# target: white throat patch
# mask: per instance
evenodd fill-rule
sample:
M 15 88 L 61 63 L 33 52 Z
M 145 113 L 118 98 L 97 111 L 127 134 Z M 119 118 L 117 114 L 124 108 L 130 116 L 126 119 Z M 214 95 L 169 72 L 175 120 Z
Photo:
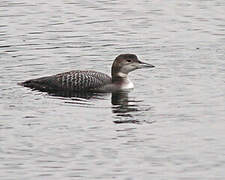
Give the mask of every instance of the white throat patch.
M 128 77 L 126 76 L 128 75 L 122 72 L 118 72 L 118 76 L 124 78 Z

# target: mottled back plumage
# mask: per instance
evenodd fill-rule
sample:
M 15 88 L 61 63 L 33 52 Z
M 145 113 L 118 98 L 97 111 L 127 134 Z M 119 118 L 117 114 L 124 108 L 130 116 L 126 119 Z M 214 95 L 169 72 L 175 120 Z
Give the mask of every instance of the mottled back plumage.
M 23 82 L 22 85 L 36 89 L 46 91 L 58 91 L 62 90 L 69 91 L 95 91 L 99 90 L 107 84 L 111 83 L 111 77 L 103 73 L 94 71 L 86 71 L 74 70 L 76 71 L 71 71 L 51 76 L 44 77 Z

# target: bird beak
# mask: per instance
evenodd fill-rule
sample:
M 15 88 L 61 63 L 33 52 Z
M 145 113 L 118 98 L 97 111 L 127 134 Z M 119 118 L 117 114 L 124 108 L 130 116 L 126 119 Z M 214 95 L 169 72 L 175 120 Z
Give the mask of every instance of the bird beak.
M 139 61 L 139 68 L 154 68 L 155 66 L 148 63 L 143 62 Z

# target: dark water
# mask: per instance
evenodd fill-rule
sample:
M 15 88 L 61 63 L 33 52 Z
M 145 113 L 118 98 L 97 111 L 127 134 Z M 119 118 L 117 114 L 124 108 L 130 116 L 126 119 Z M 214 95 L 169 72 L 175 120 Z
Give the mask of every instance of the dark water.
M 0 179 L 8 180 L 59 179 L 122 179 L 126 180 L 169 179 L 224 179 L 225 175 L 225 36 L 225 2 L 221 0 L 204 1 L 198 0 L 169 2 L 165 1 L 72 1 L 68 0 L 44 1 L 24 0 L 10 1 L 6 0 L 0 2 Z M 135 89 L 129 93 L 121 94 L 90 95 L 86 97 L 65 97 L 61 95 L 51 95 L 18 86 L 16 82 L 75 69 L 92 69 L 101 71 L 109 74 L 112 61 L 119 53 L 136 53 L 140 59 L 156 66 L 153 70 L 141 70 L 131 73 L 130 77 L 135 85 Z

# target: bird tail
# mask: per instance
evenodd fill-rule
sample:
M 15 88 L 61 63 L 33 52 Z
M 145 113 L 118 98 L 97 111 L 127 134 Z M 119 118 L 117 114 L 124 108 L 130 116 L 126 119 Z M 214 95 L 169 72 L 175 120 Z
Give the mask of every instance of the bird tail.
M 17 83 L 18 85 L 26 87 L 31 87 L 32 85 L 32 81 L 31 80 L 27 80 L 27 81 Z

